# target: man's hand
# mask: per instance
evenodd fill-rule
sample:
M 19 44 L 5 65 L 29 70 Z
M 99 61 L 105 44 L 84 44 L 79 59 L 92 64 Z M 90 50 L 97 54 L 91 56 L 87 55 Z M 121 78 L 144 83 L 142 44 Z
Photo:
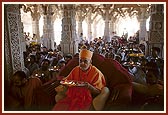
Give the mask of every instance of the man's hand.
M 89 83 L 88 82 L 84 82 L 84 87 L 85 87 L 90 90 L 93 95 L 96 95 L 100 93 L 100 90 L 93 86 Z
M 89 89 L 91 86 L 88 82 L 84 82 L 83 84 L 85 84 L 83 86 Z

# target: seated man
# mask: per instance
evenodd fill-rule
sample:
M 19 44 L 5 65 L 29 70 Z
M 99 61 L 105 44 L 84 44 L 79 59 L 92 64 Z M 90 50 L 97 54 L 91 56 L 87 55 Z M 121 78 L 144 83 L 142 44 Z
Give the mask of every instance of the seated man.
M 41 79 L 39 80 L 41 80 L 43 84 L 49 81 L 52 77 L 52 75 L 49 70 L 50 61 L 48 59 L 44 59 L 41 64 L 41 67 L 33 71 L 32 75 L 37 77 Z
M 11 110 L 32 110 L 36 109 L 34 105 L 35 103 L 34 93 L 35 89 L 41 86 L 42 84 L 39 78 L 35 77 L 31 77 L 27 79 L 27 78 L 26 74 L 22 71 L 17 71 L 17 73 L 16 71 L 12 77 L 10 85 L 10 89 L 9 94 L 7 97 L 8 101 L 9 105 L 8 103 L 8 108 L 6 109 Z
M 106 59 L 101 55 L 100 55 L 95 52 L 94 51 L 92 58 L 92 64 L 102 72 L 106 80 L 106 87 L 105 87 L 102 89 L 100 94 L 93 99 L 93 105 L 95 110 L 104 110 L 108 111 L 113 110 L 128 110 L 131 101 L 132 95 L 132 78 L 126 69 L 120 64 L 116 60 L 110 59 Z M 58 86 L 60 85 L 59 81 L 63 79 L 64 77 L 68 76 L 72 69 L 79 65 L 79 53 L 78 53 L 74 55 L 74 56 L 60 71 L 58 76 L 48 82 L 45 86 L 49 87 L 46 89 L 50 89 L 48 92 L 52 92 L 51 91 L 51 88 L 53 92 L 49 94 L 51 94 L 55 93 L 54 87 L 55 88 L 56 86 L 56 90 L 58 95 L 57 96 L 53 95 L 56 97 L 56 102 L 61 99 L 67 96 L 65 95 L 66 89 L 64 92 L 64 86 Z M 49 96 L 49 99 L 53 99 L 53 96 Z M 102 101 L 107 99 L 106 98 L 106 97 L 109 97 L 107 101 Z M 40 100 L 40 102 L 43 102 L 45 100 Z M 105 104 L 105 106 L 103 102 L 107 102 Z M 85 48 L 81 47 L 83 48 L 81 49 L 87 49 Z M 109 91 L 110 89 L 110 93 L 109 95 Z M 46 106 L 48 106 L 47 103 Z
M 100 110 L 103 109 L 103 105 L 104 105 L 109 95 L 109 91 L 107 87 L 104 86 L 106 86 L 106 82 L 104 76 L 101 72 L 101 71 L 91 64 L 91 61 L 93 53 L 91 51 L 84 49 L 82 49 L 79 55 L 79 66 L 76 66 L 64 80 L 73 80 L 82 82 L 81 86 L 68 86 L 65 92 L 67 93 L 62 96 L 64 97 L 57 99 L 58 95 L 56 95 L 56 99 L 57 103 L 56 104 L 52 110 L 90 110 L 90 108 L 93 101 L 93 105 L 96 110 Z M 59 95 L 59 93 L 60 89 L 64 88 L 64 86 L 59 86 L 55 88 Z M 97 103 L 101 104 L 101 106 L 97 106 Z
M 134 90 L 140 94 L 141 94 L 146 98 L 143 100 L 141 100 L 142 104 L 143 105 L 141 109 L 144 110 L 163 110 L 164 104 L 164 92 L 163 81 L 159 80 L 158 74 L 159 76 L 157 69 L 154 70 L 150 69 L 149 69 L 146 76 L 146 80 L 147 84 L 146 85 L 133 82 L 133 86 Z

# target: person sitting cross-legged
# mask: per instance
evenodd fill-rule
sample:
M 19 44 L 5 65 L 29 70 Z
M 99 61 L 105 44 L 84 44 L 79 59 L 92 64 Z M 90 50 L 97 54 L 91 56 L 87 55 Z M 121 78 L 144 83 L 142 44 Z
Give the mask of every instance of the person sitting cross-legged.
M 67 77 L 63 78 L 64 81 L 72 80 L 78 82 L 82 84 L 78 85 L 62 85 L 55 88 L 56 92 L 57 90 L 56 100 L 56 104 L 53 108 L 52 110 L 55 111 L 63 111 L 67 110 L 71 111 L 90 110 L 92 106 L 96 110 L 102 110 L 105 103 L 109 95 L 109 90 L 106 86 L 106 82 L 104 76 L 101 72 L 101 71 L 91 64 L 92 60 L 91 61 L 93 53 L 93 52 L 90 51 L 86 49 L 82 49 L 80 52 L 79 57 L 79 66 L 76 66 L 70 73 Z
M 42 83 L 39 78 L 35 77 L 32 76 L 28 78 L 24 72 L 22 71 L 16 71 L 11 78 L 10 85 L 9 95 L 7 97 L 8 101 L 7 99 L 8 107 L 5 109 L 10 110 L 16 111 L 21 110 L 34 110 L 36 109 L 35 102 L 36 101 L 34 95 L 35 97 L 35 90 L 43 85 L 42 84 Z

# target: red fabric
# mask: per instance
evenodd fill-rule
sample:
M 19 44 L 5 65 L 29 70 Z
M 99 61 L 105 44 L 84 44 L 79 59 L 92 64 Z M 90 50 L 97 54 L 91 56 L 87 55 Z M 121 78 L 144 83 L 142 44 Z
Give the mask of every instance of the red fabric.
M 132 79 L 131 78 L 127 70 L 123 67 L 122 66 L 122 65 L 115 60 L 111 59 L 107 59 L 107 57 L 102 64 L 101 64 L 99 68 L 102 72 L 106 78 L 107 85 L 110 89 L 119 84 L 126 83 L 131 84 Z
M 67 97 L 66 97 L 58 102 L 54 107 L 53 110 L 56 111 L 61 110 L 59 111 L 68 110 L 72 111 L 83 110 L 89 110 L 92 100 L 91 92 L 85 87 L 69 87 L 66 93 Z M 100 90 L 106 85 L 105 79 L 102 73 L 94 66 L 90 66 L 90 68 L 85 72 L 81 71 L 79 66 L 76 66 L 65 79 L 69 80 L 82 81 L 90 83 L 92 86 Z
M 69 87 L 67 93 L 66 92 L 67 96 L 66 98 L 61 100 L 56 104 L 52 110 L 57 111 L 63 111 L 67 110 L 72 111 L 85 110 L 89 110 L 92 100 L 92 97 L 89 90 L 83 87 Z
M 82 81 L 90 83 L 91 85 L 100 90 L 106 85 L 106 82 L 103 74 L 94 66 L 90 66 L 90 68 L 86 71 L 88 72 L 85 72 L 81 71 L 79 66 L 76 66 L 65 79 L 70 80 Z
M 79 65 L 79 57 L 75 57 L 73 58 L 60 70 L 59 75 L 60 76 L 64 76 L 65 77 L 70 73 L 73 68 Z
M 94 65 L 103 73 L 106 79 L 107 86 L 110 90 L 111 93 L 107 102 L 105 106 L 105 110 L 127 110 L 131 100 L 132 94 L 132 79 L 130 75 L 126 69 L 118 62 L 116 60 L 105 58 L 104 59 L 100 56 L 97 54 L 98 55 L 94 55 L 93 59 L 95 59 L 95 57 L 97 57 L 93 64 Z M 118 89 L 120 93 L 119 94 L 119 98 L 114 102 L 110 103 L 110 102 L 112 95 L 113 90 L 117 88 Z
M 127 70 L 119 63 L 116 60 L 104 58 L 104 57 L 98 54 L 93 54 L 93 58 L 92 56 L 93 61 L 92 64 L 96 66 L 104 75 L 106 79 L 107 86 L 110 90 L 110 92 L 112 92 L 115 86 L 116 88 L 119 84 L 119 86 L 123 84 L 123 86 L 117 88 L 121 90 L 120 91 L 119 97 L 123 97 L 119 99 L 116 103 L 118 103 L 120 105 L 124 104 L 128 104 L 130 100 L 131 99 L 131 95 L 132 87 L 131 85 L 132 79 Z M 68 68 L 64 68 L 61 73 L 62 76 L 67 76 L 73 68 L 74 66 L 78 65 L 79 61 L 77 58 L 73 60 L 72 60 L 67 67 Z M 65 110 L 67 110 L 65 105 L 61 105 Z M 120 111 L 122 107 L 118 106 L 120 109 Z M 109 107 L 110 109 L 111 107 L 111 103 Z M 123 100 L 127 100 L 128 102 L 127 102 Z M 59 105 L 60 109 L 61 107 Z M 109 101 L 108 99 L 107 102 Z M 56 106 L 58 107 L 57 105 Z

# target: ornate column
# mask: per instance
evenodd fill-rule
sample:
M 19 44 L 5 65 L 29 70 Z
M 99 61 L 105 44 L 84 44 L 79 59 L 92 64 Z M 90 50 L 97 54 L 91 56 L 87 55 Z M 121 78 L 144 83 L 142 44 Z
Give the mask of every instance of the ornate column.
M 49 49 L 54 49 L 54 21 L 55 17 L 54 19 L 51 5 L 47 5 L 42 7 L 45 7 L 43 8 L 47 7 L 47 9 L 44 13 L 44 17 L 43 15 L 44 20 L 43 33 L 43 38 L 42 42 L 44 46 L 45 46 Z
M 36 42 L 38 42 L 39 44 L 40 40 L 40 36 L 39 27 L 39 23 L 40 17 L 41 17 L 39 12 L 38 11 L 38 6 L 36 5 L 34 5 L 34 9 L 32 13 L 31 11 L 32 21 L 32 30 L 33 34 L 36 34 Z
M 82 22 L 83 21 L 78 21 L 78 37 L 82 32 L 83 34 Z
M 24 42 L 23 31 L 23 26 L 21 22 L 20 7 L 19 5 L 13 4 L 5 4 L 4 7 L 4 48 L 4 57 L 5 79 L 9 79 L 10 75 L 11 77 L 13 73 L 19 70 L 23 70 L 24 68 L 24 64 L 23 51 L 21 43 Z
M 86 16 L 82 15 L 83 13 L 81 9 L 80 8 L 77 12 L 77 16 L 78 26 L 78 39 L 79 37 L 79 36 L 82 32 L 83 33 L 82 23 L 85 17 Z
M 43 21 L 44 19 L 43 23 L 44 21 L 43 30 L 43 34 L 42 43 L 45 47 L 49 48 L 50 47 L 49 38 L 48 30 L 47 19 L 47 15 L 43 15 Z
M 90 7 L 88 8 L 87 23 L 88 24 L 88 35 L 87 36 L 88 36 L 88 42 L 89 42 L 93 40 L 92 25 L 94 21 L 96 21 L 96 17 L 98 16 L 98 13 L 96 12 L 96 8 L 93 7 Z M 93 31 L 96 32 L 95 30 Z M 95 28 L 94 28 L 95 29 Z
M 106 10 L 106 16 L 104 21 L 105 21 L 104 35 L 104 36 L 107 42 L 108 41 L 109 42 L 110 41 L 109 30 L 109 19 L 108 18 L 109 16 Z
M 61 43 L 61 48 L 62 52 L 66 53 L 64 54 L 68 53 L 75 54 L 77 51 L 78 53 L 78 46 L 76 34 L 76 27 L 75 12 L 75 6 L 71 4 L 67 5 L 64 5 L 63 8 L 63 12 L 62 27 L 62 36 L 61 41 L 60 45 Z
M 88 30 L 87 37 L 89 43 L 92 39 L 92 29 L 91 31 L 92 22 L 91 15 L 92 15 L 91 11 L 89 11 L 87 17 Z
M 99 9 L 99 11 L 105 23 L 104 33 L 104 37 L 106 42 L 110 42 L 109 29 L 109 21 L 111 20 L 111 16 L 113 12 L 111 9 L 110 9 L 112 5 L 110 4 L 103 4 L 103 10 Z
M 110 21 L 110 27 L 109 25 L 110 33 L 110 39 L 113 35 L 113 32 L 115 32 L 115 27 L 116 17 L 112 17 Z
M 116 26 L 114 27 L 116 31 L 116 33 L 118 36 L 121 30 L 119 28 L 119 23 L 120 23 L 119 19 L 117 19 L 114 25 Z M 121 36 L 121 35 L 120 34 L 120 36 Z
M 93 22 L 93 39 L 100 36 L 97 35 L 97 25 L 101 19 L 102 18 L 97 19 L 97 17 Z
M 93 23 L 93 39 L 97 37 L 97 23 L 98 23 L 96 19 Z
M 151 7 L 151 16 L 150 21 L 149 34 L 149 38 L 148 40 L 149 44 L 148 53 L 151 54 L 150 49 L 153 47 L 159 47 L 161 51 L 161 55 L 160 55 L 163 59 L 164 55 L 164 53 L 163 55 L 165 49 L 164 48 L 164 39 L 167 39 L 165 38 L 164 37 L 164 9 L 165 11 L 164 6 L 163 4 L 153 4 Z
M 140 11 L 138 13 L 138 17 L 137 18 L 140 23 L 139 37 L 139 42 L 142 41 L 144 41 L 147 33 L 146 28 L 146 21 L 149 16 L 149 12 L 147 11 L 147 7 L 149 6 L 146 5 L 144 5 L 140 7 Z

